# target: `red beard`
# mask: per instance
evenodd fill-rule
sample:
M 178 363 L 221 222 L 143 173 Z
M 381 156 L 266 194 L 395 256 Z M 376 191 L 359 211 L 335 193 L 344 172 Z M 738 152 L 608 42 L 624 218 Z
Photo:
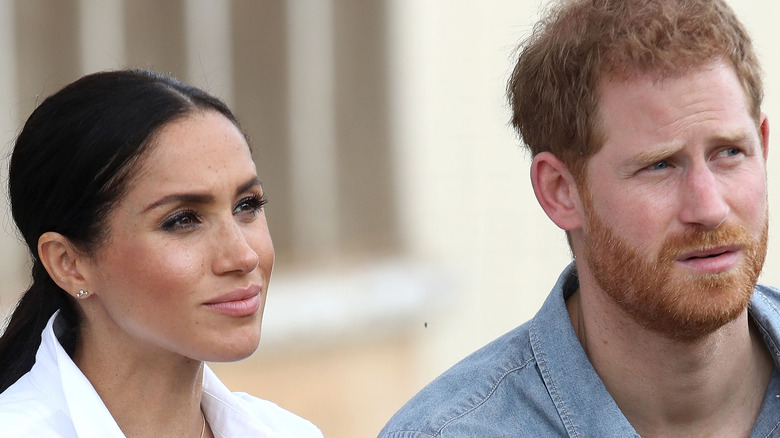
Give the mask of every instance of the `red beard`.
M 588 193 L 583 200 L 587 224 L 585 236 L 585 259 L 599 286 L 629 315 L 640 325 L 674 340 L 691 342 L 706 336 L 739 316 L 747 306 L 765 260 L 767 247 L 768 223 L 766 219 L 761 237 L 756 239 L 742 226 L 723 224 L 715 229 L 691 227 L 680 233 L 668 237 L 663 244 L 660 253 L 653 258 L 639 251 L 605 225 L 592 208 Z M 681 254 L 691 251 L 734 244 L 741 245 L 744 258 L 738 265 L 728 271 L 702 275 L 673 273 L 675 261 Z

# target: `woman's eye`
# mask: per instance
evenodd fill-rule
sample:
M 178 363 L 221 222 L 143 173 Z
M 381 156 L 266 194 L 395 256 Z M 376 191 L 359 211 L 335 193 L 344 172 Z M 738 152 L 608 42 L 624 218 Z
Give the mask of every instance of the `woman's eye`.
M 263 207 L 267 202 L 265 195 L 261 196 L 256 195 L 252 195 L 241 200 L 237 204 L 233 211 L 234 214 L 239 214 L 246 213 L 254 217 Z
M 198 216 L 194 212 L 188 211 L 178 213 L 164 221 L 162 225 L 163 230 L 171 232 L 182 230 L 187 230 L 196 227 L 200 222 Z

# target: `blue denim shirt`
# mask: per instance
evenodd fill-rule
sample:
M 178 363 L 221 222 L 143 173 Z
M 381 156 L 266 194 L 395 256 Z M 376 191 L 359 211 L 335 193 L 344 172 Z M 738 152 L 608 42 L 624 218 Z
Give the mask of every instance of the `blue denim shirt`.
M 565 300 L 579 287 L 575 269 L 571 264 L 562 274 L 546 301 L 533 319 L 499 338 L 466 358 L 432 382 L 397 412 L 380 433 L 379 438 L 524 437 L 635 437 L 639 436 L 620 410 L 591 365 L 575 333 L 565 306 Z M 763 335 L 768 349 L 775 359 L 775 368 L 751 437 L 780 437 L 780 376 L 777 365 L 780 358 L 780 290 L 759 285 L 755 290 L 749 306 L 749 314 Z

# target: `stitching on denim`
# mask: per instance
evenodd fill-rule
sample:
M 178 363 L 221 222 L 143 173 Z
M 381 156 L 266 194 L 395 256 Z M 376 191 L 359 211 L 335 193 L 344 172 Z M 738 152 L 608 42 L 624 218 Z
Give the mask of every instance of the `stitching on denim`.
M 559 394 L 559 392 L 552 377 L 547 370 L 547 364 L 544 353 L 536 358 L 540 364 L 544 364 L 544 367 L 540 366 L 540 371 L 546 376 L 545 385 L 548 381 L 550 385 L 550 394 L 556 406 L 560 410 L 562 420 L 568 429 L 572 431 L 574 437 L 580 437 Z M 531 342 L 534 347 L 540 347 L 538 338 L 536 335 L 536 326 L 534 323 L 531 330 Z M 534 356 L 538 356 L 535 353 Z
M 534 361 L 533 356 L 525 362 L 514 368 L 508 370 L 498 379 L 489 392 L 483 399 L 467 410 L 443 423 L 441 427 L 436 432 L 436 436 L 440 436 L 444 428 L 454 421 L 473 411 L 484 404 L 489 400 L 506 377 L 515 372 L 523 369 L 530 363 Z
M 412 433 L 416 434 L 415 436 L 419 437 L 423 435 L 429 437 L 434 438 L 439 435 L 440 431 L 435 435 L 431 435 L 420 431 L 414 430 L 408 430 L 402 429 L 404 430 L 397 430 L 385 435 L 379 438 L 394 438 L 392 437 L 404 438 L 407 433 Z
M 767 435 L 765 435 L 765 438 L 772 438 L 773 436 L 773 432 L 775 432 L 778 428 L 779 425 L 780 427 L 780 421 L 777 423 L 776 423 L 774 427 L 769 431 Z

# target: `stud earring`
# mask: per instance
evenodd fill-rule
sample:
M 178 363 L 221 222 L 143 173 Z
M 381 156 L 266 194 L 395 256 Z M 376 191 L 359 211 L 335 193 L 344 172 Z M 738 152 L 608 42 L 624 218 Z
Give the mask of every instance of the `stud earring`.
M 80 298 L 79 299 L 87 297 L 89 294 L 89 292 L 85 290 L 81 289 L 76 295 L 76 298 Z

